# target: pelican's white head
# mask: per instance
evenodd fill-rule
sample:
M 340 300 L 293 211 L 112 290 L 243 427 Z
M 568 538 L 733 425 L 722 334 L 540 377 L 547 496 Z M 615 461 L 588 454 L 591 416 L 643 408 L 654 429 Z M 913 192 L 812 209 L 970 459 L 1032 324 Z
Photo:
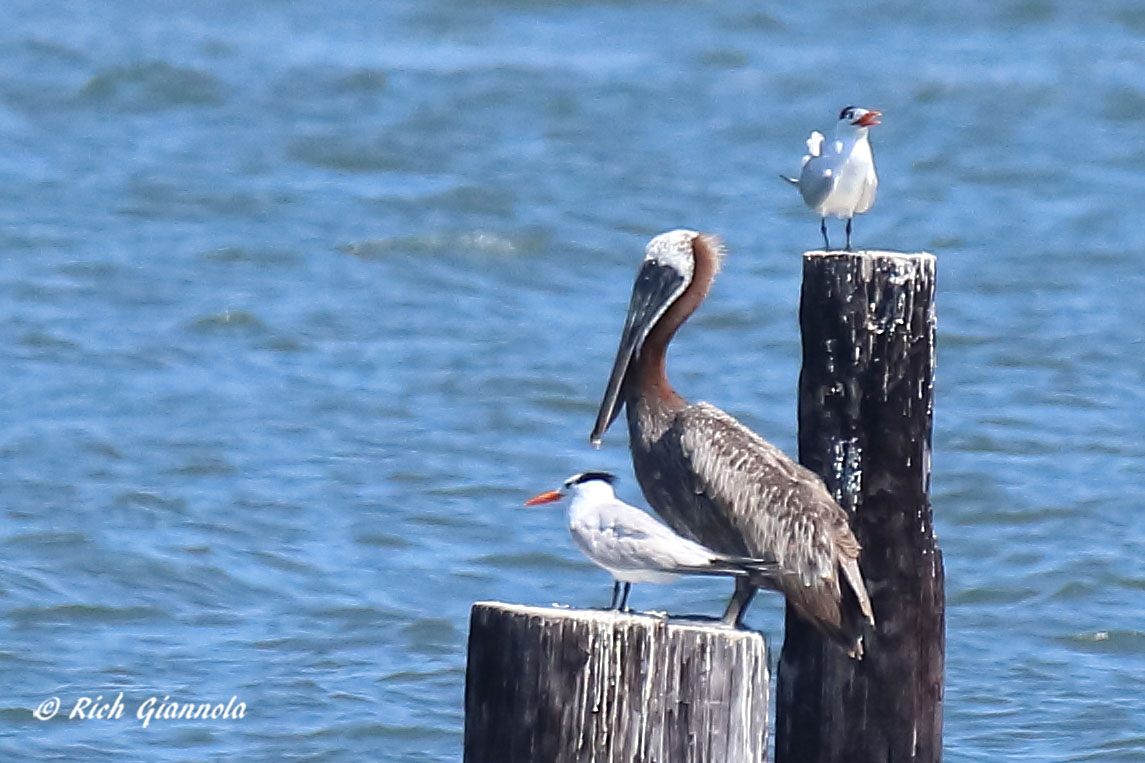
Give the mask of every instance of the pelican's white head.
M 696 239 L 700 238 L 710 249 L 713 256 L 716 270 L 721 266 L 725 251 L 722 240 L 717 236 L 686 229 L 677 229 L 654 236 L 646 246 L 644 260 L 645 264 L 651 263 L 672 268 L 680 275 L 685 286 L 690 282 L 695 269 L 695 251 Z
M 696 231 L 684 229 L 677 229 L 654 236 L 645 247 L 644 262 L 671 268 L 679 274 L 685 285 L 690 281 L 694 271 L 693 241 L 700 234 Z

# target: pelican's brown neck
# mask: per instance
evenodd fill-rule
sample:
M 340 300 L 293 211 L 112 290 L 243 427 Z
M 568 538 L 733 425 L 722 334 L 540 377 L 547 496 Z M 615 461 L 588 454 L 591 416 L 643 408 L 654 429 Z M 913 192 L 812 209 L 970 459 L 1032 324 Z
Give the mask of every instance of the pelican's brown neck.
M 692 246 L 694 265 L 692 280 L 676 300 L 664 313 L 645 339 L 631 377 L 635 384 L 637 396 L 673 407 L 684 407 L 687 403 L 672 387 L 666 375 L 666 356 L 668 345 L 679 328 L 699 306 L 706 297 L 720 265 L 721 253 L 719 241 L 713 237 L 700 234 L 693 239 Z

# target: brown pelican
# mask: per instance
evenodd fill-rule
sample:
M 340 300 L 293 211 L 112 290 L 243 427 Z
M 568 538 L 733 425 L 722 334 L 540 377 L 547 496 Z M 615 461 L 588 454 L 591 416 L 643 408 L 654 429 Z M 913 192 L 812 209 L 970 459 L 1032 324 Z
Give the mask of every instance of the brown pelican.
M 648 503 L 677 532 L 721 553 L 776 561 L 779 571 L 767 581 L 768 587 L 782 592 L 797 612 L 855 655 L 861 654 L 861 617 L 873 625 L 874 619 L 858 563 L 860 549 L 845 512 L 831 496 L 821 479 L 720 409 L 704 402 L 690 404 L 676 392 L 665 375 L 666 349 L 676 331 L 704 300 L 723 258 L 723 245 L 717 237 L 679 229 L 651 239 L 634 285 L 618 351 L 591 436 L 596 447 L 622 407 L 626 408 L 634 470 Z M 761 579 L 739 579 L 722 621 L 738 627 Z

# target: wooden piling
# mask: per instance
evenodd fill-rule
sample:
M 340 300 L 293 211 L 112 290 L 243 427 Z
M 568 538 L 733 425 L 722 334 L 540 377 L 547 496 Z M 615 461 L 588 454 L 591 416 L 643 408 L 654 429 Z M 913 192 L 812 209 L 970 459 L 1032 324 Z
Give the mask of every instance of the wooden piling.
M 766 645 L 761 634 L 700 622 L 670 620 L 657 616 L 596 610 L 574 610 L 479 602 L 471 610 L 465 701 L 464 760 L 468 763 L 570 763 L 595 762 L 728 763 L 766 760 L 769 680 Z
M 935 353 L 935 258 L 928 254 L 810 252 L 804 255 L 800 319 L 803 336 L 803 364 L 799 387 L 799 452 L 801 462 L 822 476 L 840 504 L 852 514 L 852 524 L 863 548 L 860 561 L 878 625 L 867 637 L 865 659 L 856 662 L 827 642 L 788 608 L 785 639 L 777 676 L 776 763 L 878 763 L 940 760 L 944 661 L 944 600 L 942 555 L 935 542 L 928 499 Z

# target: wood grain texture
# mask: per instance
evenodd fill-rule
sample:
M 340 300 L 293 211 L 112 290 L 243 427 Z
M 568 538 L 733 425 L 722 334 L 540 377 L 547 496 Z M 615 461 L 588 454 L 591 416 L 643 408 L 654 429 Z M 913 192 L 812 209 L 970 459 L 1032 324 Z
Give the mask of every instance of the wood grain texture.
M 479 602 L 471 610 L 465 702 L 464 760 L 468 763 L 626 762 L 695 763 L 766 760 L 769 676 L 765 641 L 759 633 L 649 615 L 596 610 L 574 610 Z
M 935 258 L 928 254 L 813 252 L 805 254 L 800 316 L 804 353 L 799 395 L 799 449 L 801 462 L 824 478 L 829 489 L 848 512 L 861 547 L 860 565 L 871 597 L 877 626 L 866 638 L 866 658 L 856 662 L 822 639 L 789 609 L 777 680 L 776 763 L 940 761 L 945 650 L 943 561 L 933 533 L 929 491 L 935 352 Z

